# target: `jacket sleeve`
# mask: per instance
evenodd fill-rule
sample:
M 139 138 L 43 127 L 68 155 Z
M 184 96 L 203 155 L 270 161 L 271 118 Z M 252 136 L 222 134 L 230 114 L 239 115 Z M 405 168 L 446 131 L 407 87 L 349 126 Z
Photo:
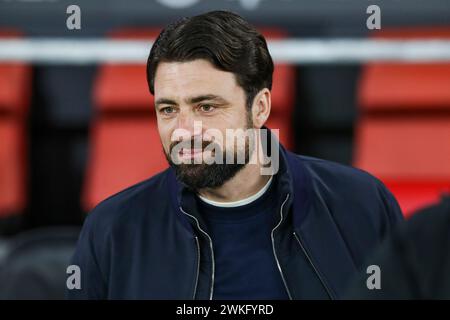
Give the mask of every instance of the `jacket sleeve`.
M 376 179 L 378 186 L 378 192 L 382 207 L 382 213 L 381 236 L 380 241 L 374 249 L 365 260 L 364 266 L 353 278 L 349 283 L 346 292 L 343 296 L 343 299 L 396 299 L 405 297 L 409 297 L 408 292 L 411 292 L 408 282 L 403 279 L 407 274 L 400 272 L 405 263 L 402 250 L 399 241 L 393 242 L 390 240 L 394 237 L 398 239 L 397 234 L 404 226 L 404 220 L 402 212 L 398 203 L 394 196 L 380 180 Z M 370 282 L 371 271 L 366 268 L 373 265 L 379 267 L 382 278 L 381 284 L 382 290 L 370 290 L 367 283 Z M 386 295 L 387 292 L 395 292 L 397 290 L 403 294 Z M 398 281 L 394 281 L 395 276 Z
M 105 252 L 104 248 L 99 247 L 98 239 L 95 238 L 94 225 L 95 227 L 93 212 L 86 219 L 80 234 L 75 252 L 70 263 L 78 267 L 80 272 L 80 283 L 81 287 L 70 289 L 66 283 L 66 299 L 80 299 L 84 300 L 91 299 L 106 299 L 107 288 L 104 274 L 102 272 L 98 252 Z M 66 277 L 70 277 L 69 273 Z

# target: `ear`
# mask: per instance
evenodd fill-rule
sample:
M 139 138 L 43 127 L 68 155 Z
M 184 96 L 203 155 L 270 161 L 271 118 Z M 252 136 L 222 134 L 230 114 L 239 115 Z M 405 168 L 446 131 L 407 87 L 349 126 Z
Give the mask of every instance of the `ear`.
M 269 89 L 265 88 L 258 92 L 253 101 L 252 110 L 253 123 L 255 128 L 261 128 L 266 122 L 270 114 L 271 108 L 271 93 Z

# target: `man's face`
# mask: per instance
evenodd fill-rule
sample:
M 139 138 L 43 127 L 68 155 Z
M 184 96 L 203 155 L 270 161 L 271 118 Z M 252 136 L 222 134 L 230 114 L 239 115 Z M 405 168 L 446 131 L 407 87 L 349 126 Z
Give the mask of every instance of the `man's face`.
M 170 165 L 175 168 L 178 178 L 190 187 L 195 190 L 207 187 L 211 188 L 218 187 L 231 178 L 248 163 L 251 151 L 249 139 L 244 139 L 233 141 L 226 139 L 228 130 L 240 129 L 244 131 L 252 126 L 251 112 L 246 111 L 246 95 L 243 89 L 238 85 L 234 75 L 229 72 L 218 70 L 208 61 L 199 59 L 189 62 L 162 62 L 158 66 L 155 78 L 155 106 L 159 132 L 165 155 Z M 226 158 L 231 156 L 235 162 L 230 165 Z M 243 157 L 245 162 L 236 163 L 239 157 Z M 218 158 L 223 159 L 222 163 L 216 163 Z M 238 132 L 237 137 L 244 137 Z

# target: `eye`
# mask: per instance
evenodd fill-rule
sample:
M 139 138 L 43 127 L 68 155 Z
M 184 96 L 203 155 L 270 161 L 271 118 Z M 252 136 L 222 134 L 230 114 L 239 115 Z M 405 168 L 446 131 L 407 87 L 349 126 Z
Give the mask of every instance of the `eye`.
M 203 104 L 199 106 L 200 110 L 207 113 L 210 112 L 211 112 L 216 108 L 212 105 L 208 104 Z
M 164 115 L 169 115 L 175 112 L 175 109 L 173 107 L 169 106 L 170 107 L 165 107 L 160 109 L 160 113 L 162 113 Z

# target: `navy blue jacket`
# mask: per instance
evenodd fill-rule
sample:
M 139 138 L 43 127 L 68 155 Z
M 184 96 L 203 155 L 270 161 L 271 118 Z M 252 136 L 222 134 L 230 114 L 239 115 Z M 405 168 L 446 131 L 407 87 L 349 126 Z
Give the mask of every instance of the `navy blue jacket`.
M 203 222 L 196 209 L 194 195 L 176 180 L 174 169 L 170 168 L 109 198 L 98 205 L 85 221 L 72 262 L 81 268 L 81 289 L 67 290 L 68 299 L 214 299 L 214 256 L 212 243 L 203 226 Z M 274 255 L 289 297 L 293 299 L 341 298 L 352 276 L 364 267 L 363 263 L 367 255 L 403 217 L 395 199 L 380 181 L 364 171 L 332 162 L 294 154 L 280 146 L 280 165 L 277 182 L 279 223 L 272 233 Z

